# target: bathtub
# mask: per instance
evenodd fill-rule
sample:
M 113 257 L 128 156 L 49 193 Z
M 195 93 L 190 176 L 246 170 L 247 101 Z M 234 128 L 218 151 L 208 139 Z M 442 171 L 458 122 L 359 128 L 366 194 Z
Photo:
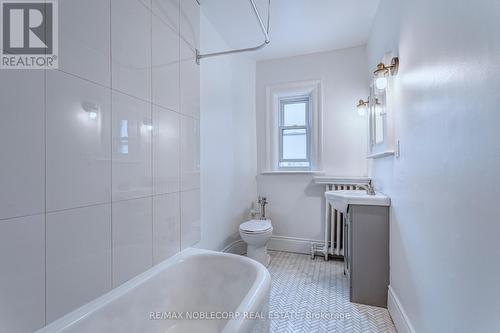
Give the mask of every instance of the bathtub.
M 109 333 L 138 332 L 143 333 L 214 332 L 233 333 L 268 330 L 268 322 L 266 312 L 270 289 L 270 276 L 266 268 L 257 262 L 242 256 L 189 248 L 161 263 L 104 295 L 61 318 L 42 329 L 38 333 L 58 332 L 79 333 Z

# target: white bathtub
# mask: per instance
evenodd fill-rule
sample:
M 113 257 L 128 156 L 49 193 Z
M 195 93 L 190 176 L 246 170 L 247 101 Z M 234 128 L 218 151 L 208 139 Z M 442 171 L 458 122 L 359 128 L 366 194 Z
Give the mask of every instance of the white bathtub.
M 220 332 L 229 333 L 250 332 L 256 324 L 265 329 L 267 321 L 260 318 L 266 317 L 264 312 L 269 298 L 270 286 L 270 276 L 266 268 L 257 262 L 242 256 L 196 249 L 187 249 L 95 300 L 72 312 L 37 332 L 110 333 L 139 332 L 143 333 L 168 332 Z M 199 319 L 202 315 L 211 319 Z

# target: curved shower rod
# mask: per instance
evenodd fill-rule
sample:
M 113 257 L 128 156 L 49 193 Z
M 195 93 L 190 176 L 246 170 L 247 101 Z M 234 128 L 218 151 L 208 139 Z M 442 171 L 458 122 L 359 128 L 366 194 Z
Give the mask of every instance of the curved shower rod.
M 270 10 L 270 4 L 271 0 L 268 0 L 268 10 L 267 23 L 267 27 L 265 27 L 257 7 L 256 6 L 254 0 L 249 0 L 258 21 L 261 29 L 264 35 L 265 39 L 263 43 L 259 45 L 254 47 L 231 50 L 204 54 L 200 54 L 199 50 L 196 48 L 196 62 L 199 66 L 201 59 L 211 57 L 224 55 L 243 52 L 255 51 L 263 48 L 270 43 L 269 34 Z

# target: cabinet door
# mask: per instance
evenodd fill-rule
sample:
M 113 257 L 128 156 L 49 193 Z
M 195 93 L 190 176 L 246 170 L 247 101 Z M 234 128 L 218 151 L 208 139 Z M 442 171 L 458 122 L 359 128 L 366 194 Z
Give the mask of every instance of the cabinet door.
M 389 244 L 389 207 L 354 205 L 350 207 L 350 212 L 348 221 L 349 243 L 349 264 L 350 290 L 351 302 L 384 307 L 387 305 L 387 291 L 389 280 L 389 254 L 388 250 Z

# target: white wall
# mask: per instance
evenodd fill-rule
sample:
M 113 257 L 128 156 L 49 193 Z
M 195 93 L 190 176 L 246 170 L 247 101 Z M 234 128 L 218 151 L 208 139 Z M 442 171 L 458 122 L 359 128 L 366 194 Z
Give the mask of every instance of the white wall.
M 372 171 L 376 187 L 392 197 L 390 238 L 391 270 L 390 283 L 415 332 L 497 332 L 500 326 L 499 244 L 500 226 L 498 215 L 498 199 L 500 195 L 500 133 L 499 129 L 500 45 L 500 2 L 485 0 L 471 2 L 451 0 L 433 1 L 412 1 L 382 0 L 368 45 L 369 70 L 372 71 L 385 52 L 392 51 L 399 55 L 401 65 L 398 76 L 394 78 L 394 95 L 396 136 L 401 142 L 401 158 L 388 157 L 374 162 Z
M 355 106 L 358 99 L 368 96 L 368 81 L 366 75 L 366 51 L 364 46 L 352 48 L 258 62 L 257 67 L 256 99 L 257 103 L 257 135 L 259 171 L 264 171 L 266 157 L 265 156 L 266 134 L 265 113 L 266 86 L 308 80 L 321 80 L 323 95 L 323 169 L 327 174 L 341 176 L 367 176 L 366 151 L 366 118 L 358 116 Z M 312 175 L 279 175 L 258 175 L 258 188 L 259 194 L 267 196 L 269 200 L 268 212 L 273 221 L 274 235 L 287 237 L 319 240 L 323 240 L 323 187 L 312 184 Z M 306 252 L 310 250 L 309 242 L 299 241 L 295 250 L 305 249 Z M 274 241 L 271 247 L 276 248 L 278 243 Z
M 220 250 L 239 238 L 238 225 L 247 218 L 249 208 L 257 196 L 256 181 L 255 94 L 255 61 L 249 60 L 243 55 L 228 56 L 202 59 L 201 64 L 201 184 L 202 191 L 201 196 L 202 234 L 201 241 L 197 246 L 210 249 Z M 201 48 L 203 52 L 224 50 L 229 48 L 221 36 L 213 27 L 208 18 L 202 15 L 201 24 Z M 202 8 L 211 4 L 207 2 Z
M 99 296 L 199 240 L 200 236 L 199 163 L 199 69 L 194 60 L 199 38 L 199 6 L 195 0 L 154 1 L 142 0 L 106 0 L 72 1 L 59 1 L 59 70 L 13 70 L 0 72 L 0 142 L 0 332 L 31 332 Z M 95 104 L 97 119 L 91 119 L 84 108 Z M 125 137 L 123 121 L 127 122 Z

